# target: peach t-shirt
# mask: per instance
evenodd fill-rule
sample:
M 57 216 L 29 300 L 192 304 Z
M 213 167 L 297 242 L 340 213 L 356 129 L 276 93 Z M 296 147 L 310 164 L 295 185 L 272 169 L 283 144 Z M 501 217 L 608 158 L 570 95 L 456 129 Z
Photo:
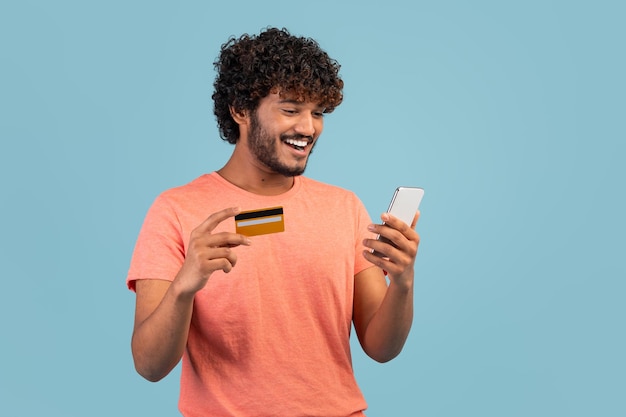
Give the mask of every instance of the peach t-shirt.
M 283 206 L 285 232 L 250 237 L 253 245 L 236 247 L 237 263 L 231 273 L 215 272 L 204 288 L 196 294 L 187 347 L 183 357 L 179 407 L 184 416 L 358 416 L 367 406 L 354 378 L 349 343 L 352 316 L 354 275 L 373 265 L 362 257 L 362 239 L 372 236 L 366 229 L 371 220 L 361 201 L 351 192 L 303 177 L 296 177 L 294 187 L 286 193 L 276 196 L 261 196 L 247 192 L 229 183 L 215 172 L 200 177 L 186 185 L 166 191 L 157 198 L 147 214 L 134 251 L 127 279 L 130 290 L 138 279 L 173 280 L 184 260 L 190 233 L 212 213 L 232 205 L 247 210 Z M 214 232 L 234 232 L 235 226 L 232 218 L 221 223 Z

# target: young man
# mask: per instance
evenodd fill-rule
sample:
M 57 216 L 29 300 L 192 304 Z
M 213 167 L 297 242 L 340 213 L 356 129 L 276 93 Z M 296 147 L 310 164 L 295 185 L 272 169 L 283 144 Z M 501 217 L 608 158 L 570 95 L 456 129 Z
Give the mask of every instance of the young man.
M 413 314 L 414 263 L 420 238 L 414 230 L 417 214 L 411 226 L 383 213 L 384 225 L 373 225 L 363 205 L 353 193 L 303 177 L 308 158 L 323 129 L 323 117 L 341 103 L 343 83 L 338 74 L 339 66 L 313 40 L 293 36 L 285 30 L 268 29 L 255 36 L 243 35 L 224 44 L 216 64 L 215 110 L 222 138 L 234 144 L 234 153 L 223 168 L 160 195 L 149 210 L 138 239 L 127 279 L 128 287 L 137 292 L 132 351 L 137 371 L 151 382 L 164 378 L 183 358 L 179 409 L 184 416 L 362 416 L 367 405 L 353 377 L 349 339 L 352 322 L 365 353 L 383 363 L 399 355 L 409 332 Z M 280 231 L 251 236 L 236 232 L 235 217 L 241 211 L 272 208 Z M 376 233 L 387 237 L 394 245 L 375 240 Z M 374 256 L 372 249 L 386 256 Z M 389 285 L 382 270 L 388 271 Z

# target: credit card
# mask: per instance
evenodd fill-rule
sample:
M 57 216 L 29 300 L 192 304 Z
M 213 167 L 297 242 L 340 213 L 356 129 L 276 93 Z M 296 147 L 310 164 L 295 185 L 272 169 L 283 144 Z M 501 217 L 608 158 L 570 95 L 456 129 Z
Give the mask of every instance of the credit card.
M 283 207 L 273 207 L 261 209 L 244 211 L 235 216 L 236 233 L 242 234 L 248 236 L 252 236 L 272 233 L 283 232 L 284 230 L 284 222 Z

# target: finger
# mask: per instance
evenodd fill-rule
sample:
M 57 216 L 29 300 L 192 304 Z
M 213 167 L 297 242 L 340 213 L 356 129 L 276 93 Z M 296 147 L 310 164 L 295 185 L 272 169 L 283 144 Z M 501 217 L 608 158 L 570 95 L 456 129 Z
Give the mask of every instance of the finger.
M 390 242 L 385 238 L 381 236 L 377 239 L 363 239 L 363 245 L 368 248 L 368 252 L 378 257 L 388 257 L 387 253 L 388 251 L 389 245 L 385 244 L 385 242 Z
M 236 257 L 234 260 L 225 257 L 217 258 L 206 261 L 202 270 L 207 278 L 214 272 L 220 270 L 226 273 L 230 272 L 236 264 Z
M 212 214 L 199 225 L 196 229 L 200 232 L 210 232 L 216 228 L 218 224 L 227 219 L 235 216 L 242 210 L 238 207 L 230 207 L 219 211 Z
M 237 254 L 228 247 L 220 247 L 218 248 L 207 248 L 202 252 L 197 254 L 195 257 L 197 259 L 195 267 L 202 277 L 207 278 L 215 271 L 221 270 L 225 272 L 230 272 L 237 262 Z
M 395 266 L 382 254 L 377 252 L 373 253 L 367 250 L 366 249 L 363 253 L 364 258 L 373 264 L 386 271 Z
M 206 240 L 204 244 L 210 247 L 234 247 L 242 245 L 248 246 L 251 245 L 251 239 L 244 235 L 235 233 L 225 232 L 220 233 L 212 234 L 206 236 Z
M 381 218 L 385 224 L 378 226 L 379 233 L 387 237 L 395 243 L 399 243 L 400 235 L 394 238 L 393 231 L 394 229 L 408 239 L 412 241 L 416 240 L 417 234 L 415 230 L 415 226 L 419 216 L 419 210 L 414 217 L 411 226 L 398 218 L 388 213 L 381 214 Z
M 414 258 L 417 252 L 417 248 L 419 244 L 419 236 L 415 230 L 411 229 L 407 229 L 408 233 L 404 235 L 398 231 L 389 227 L 386 225 L 370 225 L 369 229 L 378 233 L 380 236 L 376 239 L 365 239 L 363 242 L 364 246 L 371 248 L 375 255 L 387 258 L 396 263 L 407 256 L 410 258 Z
M 405 248 L 412 241 L 416 241 L 417 237 L 417 232 L 409 227 L 406 223 L 399 221 L 401 225 L 402 230 L 395 229 L 391 223 L 387 223 L 380 225 L 372 224 L 368 226 L 368 230 L 373 232 L 379 235 L 378 241 L 380 240 L 390 244 L 397 248 Z
M 374 251 L 376 256 L 388 256 L 387 253 L 389 250 L 389 246 L 395 245 L 391 238 L 390 240 L 391 233 L 399 233 L 385 224 L 381 225 L 375 224 L 371 224 L 368 226 L 368 230 L 378 235 L 377 239 L 365 239 L 363 242 L 364 246 L 369 247 L 373 253 Z
M 418 210 L 415 215 L 411 224 L 411 228 L 414 229 L 416 229 L 415 228 L 420 216 L 420 211 Z
M 218 266 L 214 270 L 220 269 L 225 272 L 229 272 L 237 263 L 237 257 L 236 253 L 229 248 L 216 248 L 211 254 L 208 260 L 210 264 Z
M 404 233 L 406 230 L 412 228 L 408 224 L 398 218 L 394 216 L 389 213 L 384 213 L 380 216 L 385 225 Z
M 414 258 L 403 252 L 388 245 L 382 250 L 387 252 L 385 253 L 376 251 L 372 252 L 368 250 L 363 251 L 363 255 L 368 261 L 386 271 L 390 275 L 396 276 L 409 268 L 412 268 Z
M 406 248 L 402 245 L 397 244 L 391 240 L 381 235 L 379 239 L 366 239 L 363 241 L 363 245 L 371 249 L 370 253 L 375 256 L 389 260 L 393 262 L 398 259 L 402 258 L 404 252 L 410 250 L 408 247 Z M 406 242 L 406 239 L 403 240 Z

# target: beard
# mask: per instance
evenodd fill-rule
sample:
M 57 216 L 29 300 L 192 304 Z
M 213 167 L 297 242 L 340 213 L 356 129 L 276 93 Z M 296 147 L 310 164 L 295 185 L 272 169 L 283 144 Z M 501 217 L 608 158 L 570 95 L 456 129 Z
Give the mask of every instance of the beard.
M 292 177 L 302 175 L 305 171 L 308 160 L 308 155 L 303 165 L 289 166 L 279 160 L 278 156 L 277 143 L 270 133 L 263 127 L 258 119 L 256 112 L 252 112 L 248 142 L 252 153 L 261 163 L 274 172 L 288 177 Z M 296 134 L 290 135 L 283 134 L 279 136 L 281 141 L 288 139 L 303 139 L 311 141 L 311 137 Z M 312 147 L 308 154 L 310 155 L 314 149 Z

